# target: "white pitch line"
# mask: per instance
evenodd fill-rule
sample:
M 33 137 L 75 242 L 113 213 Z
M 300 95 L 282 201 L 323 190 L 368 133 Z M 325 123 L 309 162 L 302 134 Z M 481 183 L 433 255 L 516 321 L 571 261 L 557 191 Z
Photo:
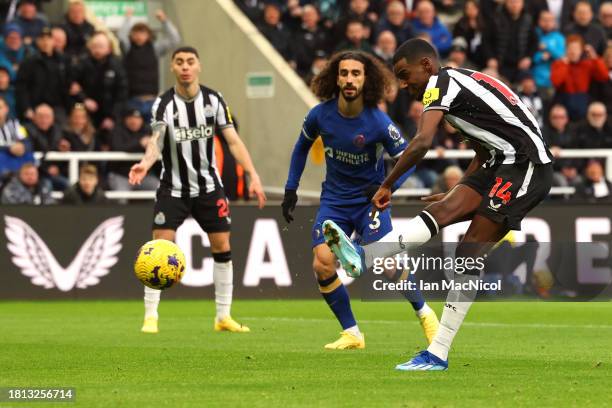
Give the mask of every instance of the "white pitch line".
M 575 324 L 557 324 L 535 323 L 509 323 L 487 322 L 464 322 L 463 326 L 502 328 L 527 328 L 560 329 L 572 328 L 589 329 L 612 329 L 612 325 Z M 301 322 L 322 323 L 334 321 L 333 319 L 303 318 L 273 317 L 243 317 L 243 319 L 272 321 L 295 322 Z M 369 324 L 387 324 L 391 325 L 400 324 L 419 324 L 415 321 L 384 320 L 359 320 L 358 323 Z

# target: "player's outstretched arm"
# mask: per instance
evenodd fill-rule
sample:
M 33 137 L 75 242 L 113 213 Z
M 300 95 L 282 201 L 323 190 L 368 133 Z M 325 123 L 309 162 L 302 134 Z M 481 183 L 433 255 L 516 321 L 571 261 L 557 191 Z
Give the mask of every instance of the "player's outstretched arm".
M 128 180 L 131 185 L 139 185 L 142 181 L 150 169 L 158 159 L 162 148 L 162 135 L 165 129 L 159 128 L 154 129 L 147 145 L 144 156 L 139 163 L 133 165 L 130 170 Z
M 292 153 L 288 177 L 285 187 L 285 193 L 283 199 L 282 206 L 283 216 L 288 224 L 294 220 L 292 213 L 294 210 L 298 200 L 297 191 L 302 174 L 304 170 L 308 154 L 308 153 L 314 141 L 304 136 L 302 131 L 295 145 Z
M 222 129 L 222 133 L 228 144 L 230 151 L 236 160 L 244 169 L 249 176 L 249 195 L 253 195 L 257 197 L 258 202 L 258 206 L 260 209 L 264 207 L 267 199 L 262 186 L 261 181 L 254 167 L 252 160 L 248 151 L 242 140 L 240 138 L 234 127 L 230 126 Z
M 390 205 L 393 186 L 399 178 L 410 169 L 422 160 L 430 147 L 444 113 L 440 110 L 430 110 L 423 113 L 418 127 L 416 135 L 411 141 L 381 186 L 372 199 L 372 203 L 378 210 L 384 210 Z

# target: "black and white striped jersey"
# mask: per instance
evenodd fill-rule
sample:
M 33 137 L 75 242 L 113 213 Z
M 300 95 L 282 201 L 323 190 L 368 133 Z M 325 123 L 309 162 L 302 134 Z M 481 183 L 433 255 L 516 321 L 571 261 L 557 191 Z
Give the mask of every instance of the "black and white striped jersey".
M 27 134 L 26 130 L 22 127 L 17 119 L 7 119 L 4 125 L 0 125 L 0 147 L 7 147 L 12 145 L 17 142 L 22 141 L 27 138 Z
M 500 81 L 483 73 L 466 69 L 442 68 L 438 74 L 431 77 L 428 83 L 423 97 L 424 111 L 437 109 L 445 111 L 445 119 L 468 139 L 483 146 L 492 155 L 486 165 L 519 163 L 528 160 L 537 164 L 552 163 L 552 156 L 544 140 L 538 123 L 529 109 L 511 89 Z
M 160 190 L 169 191 L 173 197 L 195 197 L 223 187 L 216 166 L 214 143 L 214 136 L 216 131 L 233 126 L 232 118 L 228 108 L 220 93 L 200 85 L 200 91 L 196 97 L 191 100 L 186 100 L 176 93 L 173 87 L 157 98 L 153 105 L 152 112 L 153 119 L 152 128 L 162 131 L 162 172 L 160 178 Z

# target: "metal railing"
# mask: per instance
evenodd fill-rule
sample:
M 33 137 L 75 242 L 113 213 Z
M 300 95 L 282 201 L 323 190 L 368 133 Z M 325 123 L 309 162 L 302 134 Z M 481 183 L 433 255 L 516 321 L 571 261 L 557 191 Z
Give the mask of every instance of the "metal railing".
M 142 157 L 143 153 L 107 152 L 50 152 L 44 153 L 36 152 L 35 157 L 39 160 L 68 162 L 68 177 L 71 184 L 75 183 L 78 179 L 79 163 L 83 161 L 139 161 Z M 601 158 L 605 159 L 606 178 L 612 181 L 612 149 L 565 149 L 560 151 L 559 158 L 573 158 L 584 159 Z M 441 155 L 437 150 L 431 150 L 425 156 L 426 160 L 439 159 L 471 159 L 474 155 L 473 150 L 444 150 Z M 106 191 L 106 197 L 110 199 L 136 199 L 149 200 L 155 197 L 154 191 Z M 418 197 L 430 194 L 431 189 L 400 189 L 394 193 L 397 197 Z M 571 195 L 576 191 L 573 187 L 552 187 L 550 195 Z M 305 198 L 318 199 L 320 191 L 300 190 L 300 196 Z M 279 187 L 265 187 L 266 193 L 282 195 L 285 191 Z M 54 198 L 62 198 L 62 192 L 53 192 Z

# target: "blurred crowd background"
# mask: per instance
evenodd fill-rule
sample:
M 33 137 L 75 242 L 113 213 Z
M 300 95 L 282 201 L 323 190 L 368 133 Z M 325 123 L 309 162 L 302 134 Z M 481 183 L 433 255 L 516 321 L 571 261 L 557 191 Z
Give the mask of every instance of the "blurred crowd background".
M 396 48 L 407 39 L 418 37 L 428 40 L 436 47 L 447 66 L 477 69 L 502 80 L 514 89 L 536 117 L 555 156 L 564 148 L 612 148 L 612 129 L 608 116 L 612 103 L 612 2 L 561 0 L 328 0 L 235 0 L 236 4 L 308 85 L 335 51 L 354 49 L 370 52 L 389 65 Z M 182 42 L 177 28 L 160 9 L 154 14 L 158 22 L 136 21 L 128 8 L 122 26 L 113 32 L 99 23 L 82 0 L 68 1 L 63 18 L 52 22 L 42 11 L 42 0 L 0 1 L 1 30 L 0 47 L 0 204 L 52 204 L 51 191 L 64 191 L 64 203 L 104 203 L 104 190 L 126 191 L 134 189 L 126 181 L 131 162 L 84 163 L 79 172 L 79 183 L 69 185 L 67 163 L 34 158 L 34 152 L 77 152 L 100 151 L 143 152 L 151 133 L 149 125 L 151 106 L 160 89 L 160 58 Z M 444 150 L 468 148 L 451 126 L 440 127 L 434 146 L 440 159 L 424 161 L 404 186 L 445 191 L 457 183 L 469 161 L 444 158 Z M 555 185 L 576 187 L 576 193 L 558 199 L 612 200 L 612 184 L 605 178 L 604 163 L 596 159 L 558 159 L 555 164 Z M 380 105 L 410 139 L 414 134 L 424 105 L 397 88 L 390 90 Z M 217 139 L 222 175 L 230 199 L 246 199 L 244 174 L 228 153 L 222 137 Z M 138 189 L 153 190 L 157 186 L 156 169 Z

